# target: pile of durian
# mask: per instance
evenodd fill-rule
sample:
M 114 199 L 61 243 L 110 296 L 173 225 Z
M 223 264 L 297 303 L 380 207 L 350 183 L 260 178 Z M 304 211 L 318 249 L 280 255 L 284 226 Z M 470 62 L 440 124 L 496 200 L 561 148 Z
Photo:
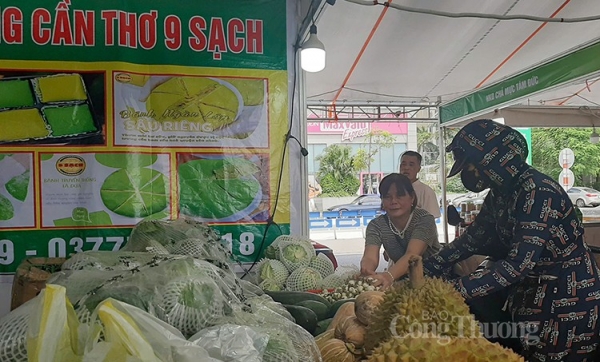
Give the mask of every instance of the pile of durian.
M 507 362 L 525 362 L 522 357 L 496 343 L 492 343 L 482 336 L 479 324 L 470 313 L 469 309 L 461 295 L 449 284 L 440 279 L 423 276 L 422 262 L 420 257 L 414 257 L 410 263 L 409 279 L 398 283 L 380 295 L 364 298 L 366 302 L 355 304 L 355 314 L 361 316 L 359 323 L 365 327 L 360 329 L 354 322 L 359 320 L 344 315 L 340 316 L 336 315 L 329 330 L 315 338 L 323 357 L 323 362 L 435 362 L 439 361 L 474 362 L 500 361 Z M 348 310 L 341 307 L 338 313 L 349 314 Z

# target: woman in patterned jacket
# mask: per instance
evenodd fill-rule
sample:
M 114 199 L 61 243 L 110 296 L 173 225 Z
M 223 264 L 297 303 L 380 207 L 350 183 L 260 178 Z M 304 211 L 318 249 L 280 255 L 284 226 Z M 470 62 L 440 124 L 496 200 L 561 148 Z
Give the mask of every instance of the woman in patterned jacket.
M 470 191 L 479 192 L 491 188 L 480 212 L 465 233 L 424 262 L 425 271 L 433 275 L 442 275 L 455 263 L 475 254 L 491 256 L 494 261 L 490 266 L 466 276 L 450 281 L 470 304 L 476 304 L 478 299 L 502 290 L 507 291 L 506 307 L 514 323 L 519 324 L 527 334 L 519 336 L 523 349 L 522 354 L 531 362 L 554 361 L 570 362 L 595 361 L 595 351 L 600 340 L 598 315 L 600 311 L 600 286 L 598 266 L 583 240 L 583 229 L 570 200 L 563 188 L 553 180 L 525 163 L 527 147 L 522 136 L 513 128 L 488 120 L 478 120 L 468 124 L 460 130 L 446 150 L 453 153 L 455 161 L 448 178 L 460 173 L 462 184 Z

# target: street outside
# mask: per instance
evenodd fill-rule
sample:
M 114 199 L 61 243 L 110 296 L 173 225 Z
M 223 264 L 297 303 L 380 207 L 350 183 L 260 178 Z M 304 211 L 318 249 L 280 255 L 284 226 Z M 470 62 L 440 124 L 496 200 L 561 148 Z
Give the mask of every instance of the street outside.
M 317 230 L 311 230 L 310 238 L 332 249 L 335 255 L 339 265 L 354 265 L 360 268 L 360 262 L 364 249 L 365 244 L 364 233 L 364 229 L 359 229 L 342 233 L 338 232 L 335 239 L 333 234 Z M 600 206 L 592 208 L 582 208 L 581 210 L 584 216 L 584 222 L 600 222 Z M 438 222 L 437 226 L 440 243 L 444 244 L 444 238 L 442 225 Z M 381 255 L 378 271 L 383 271 L 387 264 Z M 448 226 L 449 241 L 453 240 L 455 231 L 454 227 Z

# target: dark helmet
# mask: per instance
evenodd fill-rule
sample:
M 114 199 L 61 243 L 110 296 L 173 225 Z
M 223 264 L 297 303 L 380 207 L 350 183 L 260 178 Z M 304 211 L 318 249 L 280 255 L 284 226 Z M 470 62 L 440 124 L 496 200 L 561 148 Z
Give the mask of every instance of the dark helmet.
M 524 163 L 528 155 L 528 149 L 526 141 L 522 134 L 511 127 L 486 119 L 472 121 L 461 129 L 446 148 L 446 152 L 452 152 L 455 162 L 447 177 L 451 177 L 461 172 L 469 162 L 489 177 L 491 181 L 501 185 L 503 180 L 513 176 L 518 172 L 517 167 Z

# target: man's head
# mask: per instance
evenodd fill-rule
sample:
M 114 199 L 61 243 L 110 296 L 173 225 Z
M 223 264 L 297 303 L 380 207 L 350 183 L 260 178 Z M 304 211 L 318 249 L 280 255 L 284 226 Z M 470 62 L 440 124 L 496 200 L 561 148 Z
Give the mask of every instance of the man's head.
M 455 162 L 448 176 L 448 178 L 460 173 L 463 185 L 470 191 L 479 192 L 489 187 L 497 188 L 508 187 L 512 178 L 519 173 L 524 164 L 528 154 L 528 150 L 525 138 L 519 132 L 508 126 L 486 119 L 472 121 L 461 129 L 446 148 L 446 152 L 452 152 Z
M 412 151 L 405 151 L 401 156 L 400 163 L 400 167 L 399 173 L 403 174 L 409 178 L 411 182 L 415 182 L 417 179 L 417 175 L 421 169 L 422 156 L 418 152 Z

